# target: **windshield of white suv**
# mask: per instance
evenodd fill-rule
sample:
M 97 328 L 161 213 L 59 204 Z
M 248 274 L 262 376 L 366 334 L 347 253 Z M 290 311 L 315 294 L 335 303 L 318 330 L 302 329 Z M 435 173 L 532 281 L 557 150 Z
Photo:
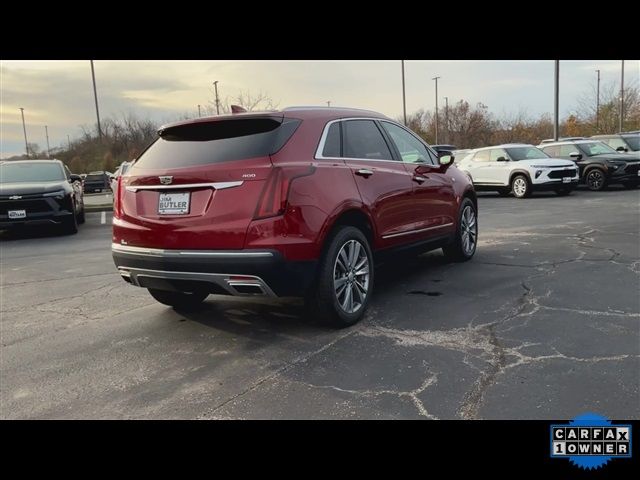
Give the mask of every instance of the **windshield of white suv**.
M 602 154 L 614 154 L 619 153 L 608 145 L 602 142 L 598 141 L 599 142 L 584 143 L 580 143 L 579 145 L 581 149 L 588 156 L 592 156 Z
M 512 160 L 516 161 L 523 160 L 534 159 L 549 158 L 549 156 L 541 150 L 535 147 L 515 147 L 511 148 L 505 148 Z

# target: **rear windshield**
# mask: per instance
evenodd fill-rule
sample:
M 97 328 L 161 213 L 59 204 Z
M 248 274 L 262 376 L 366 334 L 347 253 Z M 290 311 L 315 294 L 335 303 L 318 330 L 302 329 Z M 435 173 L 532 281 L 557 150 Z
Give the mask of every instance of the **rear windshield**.
M 85 181 L 104 181 L 104 174 L 88 174 L 85 179 Z
M 0 164 L 0 183 L 42 182 L 57 181 L 61 181 L 67 179 L 60 164 L 56 163 L 40 163 L 18 162 L 13 163 L 9 162 Z
M 172 168 L 193 166 L 266 156 L 278 152 L 291 137 L 300 123 L 300 120 L 286 119 L 281 123 L 280 118 L 253 118 L 251 119 L 237 119 L 206 123 L 191 124 L 167 129 L 141 156 L 135 163 L 136 167 L 149 168 Z

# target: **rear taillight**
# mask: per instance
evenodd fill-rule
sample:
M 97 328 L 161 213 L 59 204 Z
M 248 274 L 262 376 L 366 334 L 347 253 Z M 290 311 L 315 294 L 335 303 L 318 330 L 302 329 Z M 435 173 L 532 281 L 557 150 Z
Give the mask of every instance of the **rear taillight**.
M 122 184 L 122 176 L 119 176 L 117 180 L 116 191 L 114 194 L 114 199 L 113 214 L 114 218 L 121 218 L 122 214 L 122 195 L 123 191 Z
M 256 211 L 254 215 L 254 219 L 258 219 L 281 215 L 286 211 L 287 202 L 291 184 L 295 179 L 313 174 L 316 168 L 312 166 L 305 166 L 303 167 L 274 167 L 263 189 Z

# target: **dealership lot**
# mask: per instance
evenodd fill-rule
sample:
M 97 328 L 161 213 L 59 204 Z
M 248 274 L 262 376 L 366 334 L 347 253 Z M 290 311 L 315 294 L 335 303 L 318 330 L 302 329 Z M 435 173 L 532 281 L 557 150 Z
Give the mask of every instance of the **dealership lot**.
M 300 301 L 209 297 L 205 309 L 196 313 L 178 313 L 155 302 L 146 291 L 126 284 L 115 271 L 110 252 L 110 214 L 91 213 L 76 236 L 50 236 L 46 234 L 1 235 L 1 418 L 526 418 L 563 419 L 591 410 L 611 418 L 640 418 L 640 191 L 615 189 L 597 193 L 581 190 L 568 197 L 540 193 L 525 201 L 479 193 L 480 238 L 477 254 L 468 264 L 445 263 L 440 251 L 382 266 L 377 272 L 374 300 L 364 320 L 352 328 L 335 331 L 307 320 Z

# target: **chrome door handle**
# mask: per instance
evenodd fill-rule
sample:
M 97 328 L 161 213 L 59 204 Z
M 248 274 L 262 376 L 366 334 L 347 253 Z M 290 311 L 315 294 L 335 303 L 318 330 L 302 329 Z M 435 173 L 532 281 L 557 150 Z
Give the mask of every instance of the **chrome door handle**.
M 412 177 L 413 181 L 415 181 L 420 184 L 421 184 L 427 180 L 427 178 L 422 176 L 415 175 Z
M 360 176 L 367 177 L 373 175 L 374 172 L 372 170 L 368 169 L 360 169 L 356 171 L 355 170 L 355 174 Z

